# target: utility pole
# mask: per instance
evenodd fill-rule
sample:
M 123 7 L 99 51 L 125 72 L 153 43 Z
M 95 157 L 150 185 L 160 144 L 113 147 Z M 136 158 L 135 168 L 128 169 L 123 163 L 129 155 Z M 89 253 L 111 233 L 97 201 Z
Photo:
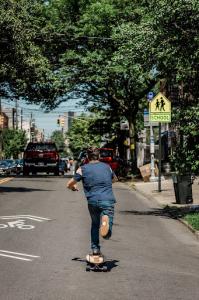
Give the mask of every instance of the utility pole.
M 32 142 L 31 128 L 32 126 L 32 113 L 31 111 L 30 120 L 29 126 L 30 128 L 30 142 Z
M 2 159 L 2 130 L 0 126 L 0 159 Z M 0 119 L 1 117 L 2 111 L 1 98 L 0 96 Z
M 21 130 L 23 130 L 23 109 L 21 109 Z
M 16 118 L 16 130 L 18 130 L 18 99 L 16 96 L 15 100 L 15 104 Z

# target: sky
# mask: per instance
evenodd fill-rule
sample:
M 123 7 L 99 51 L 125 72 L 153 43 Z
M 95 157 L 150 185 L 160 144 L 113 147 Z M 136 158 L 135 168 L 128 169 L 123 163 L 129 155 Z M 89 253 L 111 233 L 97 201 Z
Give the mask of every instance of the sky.
M 64 102 L 58 107 L 54 110 L 49 113 L 44 113 L 40 107 L 39 105 L 34 105 L 26 104 L 26 103 L 22 101 L 18 101 L 18 114 L 20 118 L 21 112 L 21 108 L 23 111 L 23 120 L 29 122 L 32 114 L 32 118 L 35 120 L 35 124 L 38 129 L 44 129 L 45 135 L 46 137 L 50 137 L 50 136 L 54 130 L 57 130 L 61 128 L 57 125 L 57 120 L 59 116 L 64 115 L 64 112 L 73 111 L 74 111 L 78 114 L 79 114 L 84 111 L 83 107 L 78 106 L 78 101 L 81 101 L 79 100 L 69 100 L 66 102 Z M 13 108 L 15 107 L 15 103 L 11 101 L 6 99 L 2 99 L 2 107 Z

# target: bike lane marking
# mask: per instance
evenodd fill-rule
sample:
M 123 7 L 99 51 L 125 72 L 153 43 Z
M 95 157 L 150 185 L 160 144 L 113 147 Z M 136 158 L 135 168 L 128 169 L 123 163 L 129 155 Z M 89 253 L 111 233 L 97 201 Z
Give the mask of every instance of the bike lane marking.
M 20 260 L 29 261 L 33 261 L 34 258 L 40 258 L 40 256 L 32 255 L 24 253 L 15 252 L 4 250 L 0 250 L 0 256 L 7 257 Z
M 14 177 L 7 177 L 9 178 L 0 179 L 0 184 L 2 184 L 10 181 L 14 179 Z
M 0 220 L 10 220 L 4 223 L 5 224 L 0 224 L 0 229 L 11 228 L 15 228 L 15 227 L 19 229 L 33 229 L 36 227 L 34 226 L 29 224 L 25 224 L 25 222 L 27 219 L 39 222 L 51 221 L 51 219 L 42 217 L 35 216 L 29 215 L 14 215 L 10 216 L 0 216 Z

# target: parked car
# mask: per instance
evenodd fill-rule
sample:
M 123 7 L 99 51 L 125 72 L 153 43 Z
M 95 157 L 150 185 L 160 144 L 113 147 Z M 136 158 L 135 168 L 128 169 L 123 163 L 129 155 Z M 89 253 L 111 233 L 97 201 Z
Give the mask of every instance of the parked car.
M 110 148 L 99 148 L 100 156 L 99 160 L 102 162 L 109 164 L 111 168 L 115 173 L 119 167 L 119 162 L 116 158 L 114 154 L 114 149 Z M 82 150 L 84 151 L 81 151 L 78 157 L 75 167 L 75 171 L 77 170 L 79 166 L 83 165 L 89 162 L 87 155 L 87 151 L 86 150 Z
M 98 159 L 102 162 L 109 164 L 111 168 L 115 173 L 119 167 L 119 162 L 116 158 L 114 153 L 114 149 L 110 148 L 99 148 L 100 154 L 100 159 Z
M 16 166 L 17 174 L 19 174 L 23 172 L 23 159 L 16 159 L 15 162 Z
M 6 176 L 11 174 L 11 168 L 8 163 L 4 160 L 1 160 L 0 163 L 0 175 L 6 175 Z
M 56 146 L 55 143 L 50 142 L 38 143 L 34 143 L 30 142 L 27 146 L 24 152 L 23 159 L 23 175 L 27 176 L 29 173 L 36 174 L 39 172 L 54 173 L 54 175 L 59 175 L 59 154 Z
M 67 172 L 71 170 L 72 164 L 70 160 L 70 158 L 66 157 L 60 159 L 64 161 L 65 161 L 65 172 Z
M 59 173 L 61 173 L 61 175 L 64 175 L 65 172 L 67 172 L 67 166 L 66 161 L 61 159 L 59 162 Z
M 17 173 L 17 166 L 15 162 L 15 160 L 11 159 L 5 159 L 4 161 L 7 163 L 10 169 L 10 173 L 15 174 Z

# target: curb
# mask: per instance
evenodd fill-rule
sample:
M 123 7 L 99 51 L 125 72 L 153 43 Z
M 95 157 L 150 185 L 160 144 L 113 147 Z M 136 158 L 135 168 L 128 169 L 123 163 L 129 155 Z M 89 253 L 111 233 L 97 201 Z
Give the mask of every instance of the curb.
M 136 185 L 132 186 L 131 185 L 127 183 L 128 187 L 139 193 L 143 196 L 146 197 L 150 202 L 152 198 L 154 200 L 159 207 L 163 207 L 161 205 L 156 198 L 151 195 L 150 196 L 147 194 L 143 192 L 138 189 L 136 189 Z M 181 218 L 177 218 L 178 221 L 189 229 L 195 236 L 199 241 L 199 231 L 195 230 L 189 223 Z M 169 203 L 168 206 L 170 206 Z
M 186 226 L 196 237 L 199 241 L 199 231 L 195 230 L 189 223 L 181 218 L 177 218 L 179 222 Z

